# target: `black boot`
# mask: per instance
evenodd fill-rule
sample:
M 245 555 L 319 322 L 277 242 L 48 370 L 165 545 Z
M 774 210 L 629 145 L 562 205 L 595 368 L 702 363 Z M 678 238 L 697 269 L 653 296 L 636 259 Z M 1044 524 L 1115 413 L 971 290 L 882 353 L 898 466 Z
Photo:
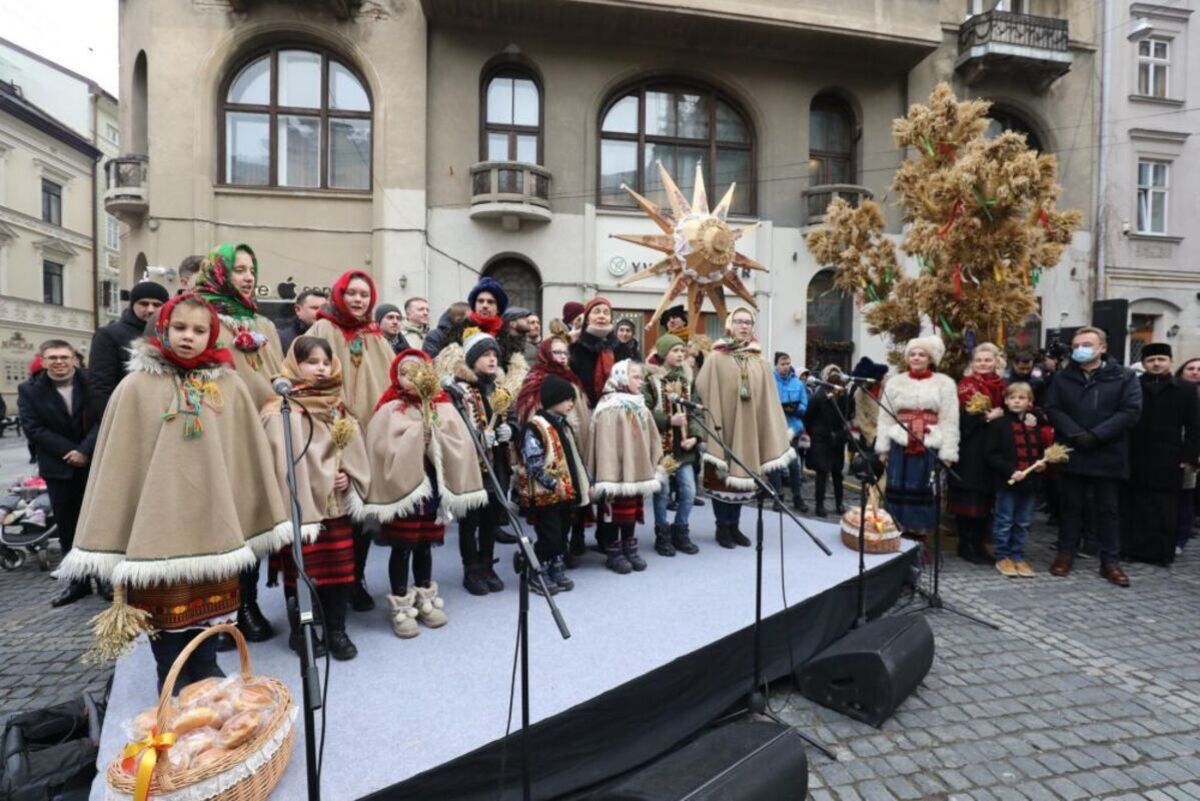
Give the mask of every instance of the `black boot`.
M 793 496 L 793 507 L 796 512 L 806 514 L 809 512 L 809 507 L 805 500 L 798 494 Z
M 685 525 L 672 525 L 670 528 L 671 538 L 675 551 L 690 555 L 698 553 L 699 547 L 690 540 L 690 534 L 689 527 Z
M 665 557 L 674 557 L 676 549 L 672 541 L 671 531 L 671 527 L 655 525 L 655 539 L 654 548 L 656 552 Z
M 358 650 L 346 633 L 346 616 L 349 592 L 348 585 L 339 585 L 319 589 L 325 621 L 324 629 L 325 635 L 325 643 L 331 656 L 340 661 L 351 660 L 357 656 Z
M 530 576 L 529 585 L 530 592 L 546 597 L 556 595 L 563 590 L 551 577 L 549 571 L 548 563 L 542 565 L 542 570 Z
M 502 544 L 516 544 L 518 541 L 518 537 L 504 528 L 498 528 L 495 533 L 494 538 L 494 542 Z
M 90 582 L 86 580 L 70 580 L 67 585 L 51 602 L 51 607 L 58 608 L 71 604 L 91 594 L 92 590 Z
M 824 505 L 823 501 L 817 501 L 815 508 L 814 517 L 823 518 L 829 515 Z
M 620 540 L 605 544 L 604 549 L 607 556 L 605 566 L 609 569 L 619 574 L 624 575 L 632 572 L 633 568 L 629 560 L 624 553 Z
M 303 653 L 303 636 L 299 621 L 298 606 L 295 596 L 290 596 L 287 602 L 290 632 L 288 642 L 289 648 L 299 655 Z M 312 630 L 314 657 L 322 657 L 326 654 L 325 644 L 318 635 L 315 625 Z
M 549 560 L 547 567 L 548 578 L 555 583 L 561 591 L 571 591 L 574 587 L 574 581 L 567 576 L 562 555 Z
M 471 595 L 482 596 L 487 595 L 489 591 L 485 578 L 486 575 L 483 569 L 475 565 L 466 565 L 464 568 L 464 574 L 463 585 Z
M 622 550 L 626 558 L 634 571 L 640 572 L 645 570 L 647 566 L 645 561 L 641 558 L 638 552 L 638 542 L 636 537 L 631 537 L 622 540 Z
M 733 541 L 732 534 L 732 528 L 726 524 L 717 524 L 716 529 L 716 541 L 722 548 L 732 549 L 736 547 Z
M 505 585 L 493 568 L 494 561 L 483 568 L 483 580 L 489 592 L 498 592 L 503 591 Z
M 365 612 L 375 609 L 375 603 L 366 586 L 364 578 L 356 578 L 355 582 L 351 585 L 350 594 L 350 605 L 353 610 L 359 612 Z
M 262 613 L 256 601 L 242 602 L 238 610 L 237 617 L 237 626 L 248 642 L 263 642 L 273 637 L 275 633 L 272 626 Z
M 752 543 L 749 538 L 744 535 L 736 526 L 731 526 L 730 538 L 735 545 L 743 547 L 750 547 Z

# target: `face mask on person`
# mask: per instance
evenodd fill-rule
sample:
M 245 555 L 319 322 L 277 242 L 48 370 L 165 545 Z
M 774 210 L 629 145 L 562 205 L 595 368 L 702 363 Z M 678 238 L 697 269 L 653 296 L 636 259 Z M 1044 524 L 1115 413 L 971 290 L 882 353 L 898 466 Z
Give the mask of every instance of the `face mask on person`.
M 1072 351 L 1072 360 L 1081 364 L 1090 362 L 1095 359 L 1096 353 L 1095 349 L 1089 346 L 1079 346 Z

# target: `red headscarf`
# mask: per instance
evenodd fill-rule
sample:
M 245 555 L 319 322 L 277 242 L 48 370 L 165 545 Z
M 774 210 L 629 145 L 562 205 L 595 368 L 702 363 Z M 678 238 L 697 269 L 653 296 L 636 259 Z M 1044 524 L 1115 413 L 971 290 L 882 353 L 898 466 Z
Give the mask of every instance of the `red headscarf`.
M 552 346 L 555 341 L 563 342 L 567 341 L 558 337 L 549 337 L 538 344 L 535 363 L 522 384 L 517 397 L 516 406 L 518 419 L 527 420 L 540 405 L 540 389 L 547 376 L 554 375 L 570 382 L 582 391 L 584 388 L 577 375 L 567 366 L 561 365 L 554 361 L 552 355 Z
M 213 367 L 219 364 L 233 365 L 232 354 L 225 348 L 219 347 L 217 342 L 220 332 L 220 322 L 216 310 L 197 293 L 190 292 L 172 297 L 158 311 L 155 319 L 154 333 L 146 338 L 148 343 L 173 364 L 185 371 Z M 170 321 L 175 309 L 183 300 L 199 300 L 209 313 L 210 321 L 208 341 L 203 352 L 191 359 L 180 356 L 171 350 L 169 338 Z
M 1001 406 L 1006 385 L 1003 377 L 994 372 L 988 374 L 973 374 L 964 376 L 958 385 L 958 397 L 961 406 L 965 407 L 972 397 L 977 393 L 985 395 L 989 400 L 993 409 Z
M 399 385 L 400 368 L 403 362 L 410 359 L 415 359 L 431 365 L 433 359 L 421 349 L 407 348 L 396 354 L 390 366 L 389 373 L 391 384 L 384 392 L 375 406 L 375 411 L 394 399 L 402 402 L 402 409 L 409 405 L 420 405 L 421 399 L 416 393 Z M 433 398 L 433 403 L 451 403 L 449 396 L 442 390 Z
M 340 329 L 347 342 L 351 341 L 361 334 L 383 334 L 373 318 L 373 312 L 376 304 L 377 294 L 375 285 L 371 277 L 363 270 L 348 270 L 339 277 L 333 286 L 329 303 L 318 312 L 318 318 L 329 320 Z M 356 278 L 364 280 L 370 288 L 370 305 L 361 319 L 350 312 L 345 303 L 345 296 L 349 283 Z

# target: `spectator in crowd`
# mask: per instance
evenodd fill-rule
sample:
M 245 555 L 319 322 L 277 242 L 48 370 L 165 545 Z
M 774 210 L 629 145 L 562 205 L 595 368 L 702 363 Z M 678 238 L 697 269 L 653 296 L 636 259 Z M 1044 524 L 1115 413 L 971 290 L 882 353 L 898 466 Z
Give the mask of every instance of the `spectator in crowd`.
M 528 366 L 536 359 L 536 347 L 529 341 L 527 320 L 532 313 L 527 307 L 511 306 L 502 315 L 504 326 L 501 334 L 497 339 L 500 350 L 499 356 L 501 369 L 508 375 L 514 367 L 513 357 L 519 353 L 524 363 L 516 363 L 515 367 L 521 375 L 528 370 Z
M 401 333 L 408 348 L 420 350 L 429 331 L 428 323 L 430 311 L 429 302 L 423 297 L 412 297 L 405 301 L 404 308 L 404 320 L 401 326 Z
M 572 344 L 577 341 L 583 328 L 583 313 L 585 307 L 583 303 L 576 301 L 568 301 L 563 305 L 561 321 L 568 329 Z
M 664 311 L 660 316 L 660 324 L 667 332 L 679 337 L 686 343 L 689 339 L 689 319 L 687 309 L 682 305 L 675 305 Z
M 1192 535 L 1197 509 L 1197 499 L 1200 493 L 1197 489 L 1197 476 L 1200 471 L 1194 466 L 1184 466 L 1183 477 L 1178 514 L 1178 527 L 1176 543 L 1176 556 L 1181 555 Z M 1176 377 L 1200 392 L 1200 356 L 1185 361 L 1176 372 Z
M 1130 583 L 1119 562 L 1119 483 L 1129 478 L 1128 433 L 1138 422 L 1142 405 L 1142 390 L 1135 373 L 1106 356 L 1108 335 L 1101 329 L 1087 325 L 1077 330 L 1072 339 L 1071 364 L 1054 376 L 1046 395 L 1046 411 L 1058 438 L 1074 449 L 1066 463 L 1060 465 L 1058 474 L 1061 508 L 1061 521 L 1057 554 L 1050 573 L 1061 577 L 1070 574 L 1083 531 L 1085 507 L 1091 509 L 1092 528 L 1100 549 L 1101 561 L 1100 574 L 1110 582 L 1125 588 Z
M 501 284 L 492 278 L 486 276 L 481 278 L 468 294 L 467 302 L 469 310 L 461 328 L 456 328 L 457 336 L 452 335 L 450 328 L 454 320 L 454 315 L 444 314 L 437 327 L 429 332 L 423 343 L 424 350 L 434 357 L 450 344 L 462 344 L 462 334 L 468 328 L 475 328 L 494 338 L 499 337 L 504 326 L 502 316 L 509 306 L 509 299 Z
M 848 441 L 843 419 L 848 420 L 854 416 L 844 386 L 845 380 L 842 371 L 835 365 L 829 364 L 822 369 L 820 378 L 823 383 L 833 386 L 818 386 L 811 396 L 805 416 L 805 429 L 811 442 L 806 456 L 807 465 L 815 472 L 815 516 L 824 518 L 827 514 L 825 503 L 827 483 L 832 483 L 835 513 L 839 516 L 845 513 L 843 501 L 843 476 L 845 465 L 845 452 Z
M 639 342 L 636 338 L 636 326 L 630 319 L 624 318 L 617 322 L 615 329 L 617 344 L 614 350 L 614 357 L 618 361 L 627 359 L 639 362 L 643 360 Z
M 1045 387 L 1041 368 L 1035 365 L 1035 354 L 1031 350 L 1023 348 L 1013 353 L 1005 379 L 1006 384 L 1021 382 L 1029 384 L 1034 394 L 1035 404 L 1039 404 L 1043 397 Z
M 100 411 L 95 404 L 89 376 L 75 365 L 74 349 L 63 340 L 49 340 L 41 345 L 39 352 L 44 369 L 19 386 L 18 406 L 25 435 L 36 444 L 39 473 L 46 483 L 64 558 L 71 550 L 88 477 L 89 468 L 99 431 Z M 70 581 L 61 593 L 52 600 L 52 606 L 59 607 L 74 603 L 92 592 L 90 582 L 81 579 Z
M 612 324 L 612 309 L 610 301 L 602 296 L 596 296 L 589 301 L 582 313 L 582 331 L 570 349 L 570 366 L 582 383 L 590 404 L 595 409 L 615 362 L 615 350 L 617 343 Z
M 129 304 L 119 319 L 98 329 L 93 336 L 89 350 L 89 371 L 92 395 L 99 413 L 103 413 L 110 395 L 125 374 L 131 353 L 129 349 L 133 341 L 144 336 L 147 322 L 170 297 L 167 289 L 160 284 L 150 281 L 136 283 L 130 291 Z
M 294 317 L 280 324 L 278 331 L 281 342 L 281 350 L 286 356 L 294 339 L 301 335 L 305 335 L 317 318 L 318 314 L 328 299 L 328 295 L 324 290 L 316 289 L 308 289 L 301 292 L 294 304 Z
M 542 341 L 542 326 L 540 316 L 536 314 L 531 314 L 527 319 L 527 324 L 529 328 L 528 339 L 536 347 Z
M 796 374 L 789 354 L 782 352 L 776 352 L 774 357 L 776 386 L 788 426 L 793 449 L 800 455 L 799 440 L 805 432 L 804 418 L 810 400 L 806 387 Z M 788 465 L 787 471 L 792 497 L 792 505 L 798 512 L 807 513 L 808 507 L 801 494 L 803 465 L 798 458 Z M 771 479 L 776 491 L 782 498 L 784 471 L 781 470 L 771 474 Z
M 388 341 L 395 354 L 407 348 L 407 342 L 401 334 L 403 321 L 399 307 L 390 303 L 380 303 L 376 308 L 374 314 L 375 321 L 383 335 Z
M 193 290 L 196 275 L 199 271 L 204 258 L 199 255 L 190 255 L 183 259 L 177 269 L 178 279 L 180 286 L 177 294 L 182 294 Z
M 1200 455 L 1200 419 L 1198 415 L 1198 397 L 1195 386 L 1173 376 L 1171 372 L 1172 352 L 1170 345 L 1156 342 L 1143 346 L 1141 358 L 1145 371 L 1139 378 L 1142 395 L 1141 415 L 1131 432 L 1129 456 L 1130 476 L 1122 502 L 1122 554 L 1130 559 L 1168 566 L 1174 559 L 1178 528 L 1179 501 L 1184 468 L 1194 468 Z
M 432 357 L 436 357 L 442 348 L 444 342 L 448 344 L 461 341 L 463 333 L 468 324 L 471 307 L 467 302 L 459 301 L 451 304 L 441 316 L 437 327 L 428 332 L 423 341 L 422 350 Z

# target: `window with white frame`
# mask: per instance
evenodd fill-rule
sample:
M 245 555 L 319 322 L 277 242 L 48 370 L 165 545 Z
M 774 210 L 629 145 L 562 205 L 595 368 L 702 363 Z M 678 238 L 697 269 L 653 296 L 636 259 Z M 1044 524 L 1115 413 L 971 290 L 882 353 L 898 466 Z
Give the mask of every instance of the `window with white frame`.
M 1168 40 L 1159 38 L 1147 38 L 1138 42 L 1138 93 L 1145 96 L 1161 98 L 1168 97 L 1169 88 L 1170 44 Z
M 106 123 L 106 129 L 105 136 L 113 145 L 119 145 L 119 129 L 114 125 L 110 123 Z
M 1138 161 L 1137 228 L 1138 233 L 1157 234 L 1167 234 L 1167 228 L 1169 177 L 1169 163 L 1154 161 Z
M 110 249 L 115 250 L 119 250 L 120 246 L 120 228 L 118 220 L 111 215 L 106 215 L 106 246 Z
M 968 0 L 968 17 L 990 11 L 1000 11 L 1018 13 L 1020 14 L 1027 13 L 1025 8 L 1026 4 L 1023 0 Z

